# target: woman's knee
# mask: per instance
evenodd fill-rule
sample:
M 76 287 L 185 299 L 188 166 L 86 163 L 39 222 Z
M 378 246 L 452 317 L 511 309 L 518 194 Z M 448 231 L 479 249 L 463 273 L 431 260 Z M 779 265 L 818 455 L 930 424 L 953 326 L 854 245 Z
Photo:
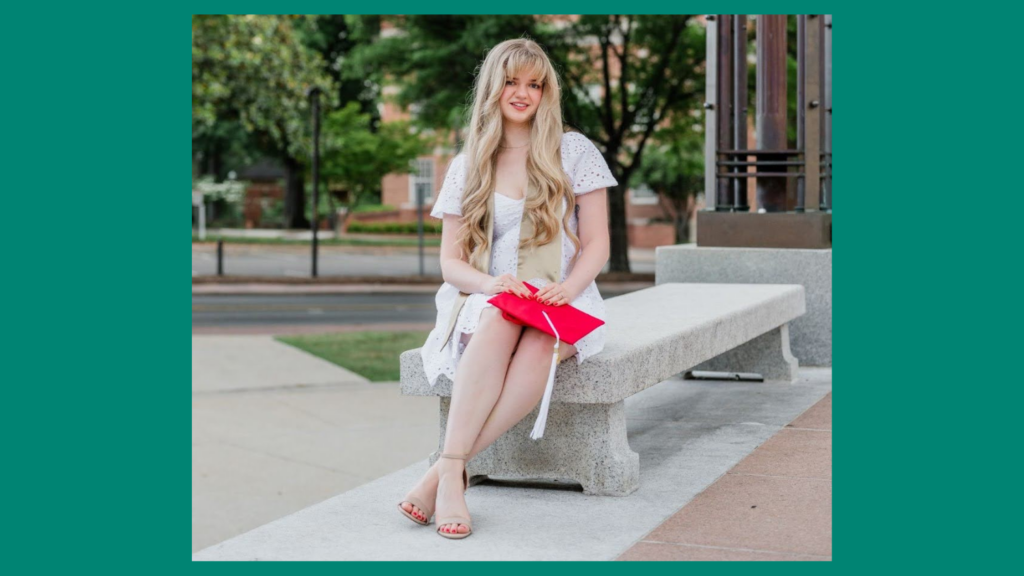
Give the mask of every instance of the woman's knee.
M 555 341 L 554 337 L 534 327 L 526 327 L 523 332 L 516 349 L 517 354 L 521 352 L 539 357 L 545 357 L 550 358 Z M 576 348 L 564 342 L 560 342 L 559 349 L 559 362 L 563 361 L 576 353 Z
M 554 337 L 534 327 L 526 327 L 523 332 L 518 345 L 517 351 L 526 351 L 529 353 L 541 353 L 550 354 L 555 341 Z
M 481 311 L 478 331 L 484 331 L 492 333 L 507 335 L 509 337 L 517 335 L 522 330 L 521 326 L 508 321 L 503 318 L 499 309 L 491 307 Z

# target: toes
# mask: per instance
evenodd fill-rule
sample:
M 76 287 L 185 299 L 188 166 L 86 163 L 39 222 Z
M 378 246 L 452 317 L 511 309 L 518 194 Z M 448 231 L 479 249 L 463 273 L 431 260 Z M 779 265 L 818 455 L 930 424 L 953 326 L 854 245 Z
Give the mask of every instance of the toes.
M 468 532 L 468 527 L 464 525 L 460 524 L 458 526 L 458 532 L 462 534 L 464 534 Z
M 408 502 L 402 502 L 401 505 L 402 509 L 406 511 L 407 512 L 412 512 L 414 508 L 413 505 Z

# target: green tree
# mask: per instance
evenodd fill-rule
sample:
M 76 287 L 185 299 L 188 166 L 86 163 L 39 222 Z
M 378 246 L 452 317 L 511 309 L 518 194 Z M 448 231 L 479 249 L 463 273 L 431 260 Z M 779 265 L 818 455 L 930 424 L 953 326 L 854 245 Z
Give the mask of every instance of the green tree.
M 633 185 L 645 184 L 658 194 L 661 202 L 669 204 L 666 210 L 673 217 L 677 243 L 687 242 L 690 234 L 689 225 L 695 209 L 696 196 L 704 187 L 704 143 L 702 135 L 702 116 L 689 114 L 679 114 L 674 117 L 668 127 L 659 131 L 643 157 L 643 163 L 633 176 Z
M 625 193 L 628 184 L 641 166 L 649 142 L 669 125 L 667 119 L 693 108 L 704 92 L 705 28 L 690 15 L 629 16 L 625 15 L 597 16 L 586 15 L 552 39 L 549 50 L 564 63 L 561 72 L 572 98 L 565 99 L 566 121 L 579 127 L 597 143 L 620 185 L 609 189 L 609 208 L 611 247 L 610 270 L 629 272 Z M 580 48 L 595 42 L 597 47 L 591 50 Z M 594 86 L 599 97 L 588 96 Z
M 352 53 L 363 45 L 372 42 L 378 37 L 382 16 L 322 15 L 315 18 L 298 20 L 297 26 L 304 44 L 318 52 L 324 65 L 324 72 L 333 79 L 337 92 L 336 100 L 342 108 L 349 102 L 358 102 L 362 112 L 370 117 L 370 130 L 376 131 L 380 122 L 380 114 L 377 106 L 380 101 L 381 73 L 379 67 L 364 67 L 350 57 Z
M 454 138 L 466 118 L 466 112 L 471 103 L 467 98 L 475 77 L 475 71 L 490 48 L 500 41 L 525 35 L 533 36 L 537 25 L 536 17 L 528 15 L 404 15 L 383 17 L 398 33 L 387 37 L 365 42 L 352 52 L 348 65 L 351 74 L 365 74 L 373 70 L 382 71 L 398 89 L 394 102 L 403 107 L 415 106 L 415 123 L 424 127 L 449 130 Z M 361 26 L 364 41 L 374 29 L 373 17 L 363 16 Z
M 379 191 L 382 179 L 385 175 L 393 173 L 407 173 L 413 170 L 412 161 L 426 151 L 427 142 L 412 130 L 409 122 L 389 122 L 380 125 L 377 132 L 370 131 L 370 116 L 361 112 L 358 102 L 349 102 L 345 107 L 326 116 L 323 129 L 322 164 L 321 174 L 324 182 L 329 183 L 333 189 L 339 189 L 349 208 L 345 218 L 365 199 Z
M 610 270 L 629 272 L 625 195 L 627 184 L 638 170 L 649 142 L 672 114 L 691 109 L 704 92 L 705 29 L 691 16 L 583 16 L 574 20 L 556 19 L 549 16 L 402 16 L 391 20 L 400 33 L 355 51 L 352 57 L 384 68 L 399 84 L 398 103 L 417 103 L 417 121 L 433 128 L 454 128 L 463 122 L 474 74 L 487 49 L 506 39 L 528 35 L 545 47 L 564 81 L 563 100 L 566 122 L 596 141 L 619 184 L 609 190 L 611 251 Z
M 337 91 L 318 53 L 304 45 L 297 31 L 296 23 L 316 16 L 234 15 L 192 15 L 192 81 L 193 143 L 200 142 L 213 133 L 217 122 L 237 120 L 252 137 L 256 147 L 263 152 L 281 159 L 288 172 L 285 204 L 286 226 L 305 227 L 303 178 L 311 147 L 311 125 L 307 89 L 320 86 L 328 96 L 328 109 L 332 108 Z

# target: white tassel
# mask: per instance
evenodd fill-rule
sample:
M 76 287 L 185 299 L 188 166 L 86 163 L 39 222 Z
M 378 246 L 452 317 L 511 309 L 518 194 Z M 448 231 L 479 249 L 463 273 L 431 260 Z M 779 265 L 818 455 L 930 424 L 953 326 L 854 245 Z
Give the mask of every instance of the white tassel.
M 557 330 L 546 313 L 541 311 L 555 335 L 554 351 L 551 365 L 545 390 L 536 422 L 530 436 L 533 439 L 540 439 L 543 435 L 550 405 L 550 401 L 553 391 L 555 375 L 558 363 L 559 349 L 559 344 L 560 338 Z

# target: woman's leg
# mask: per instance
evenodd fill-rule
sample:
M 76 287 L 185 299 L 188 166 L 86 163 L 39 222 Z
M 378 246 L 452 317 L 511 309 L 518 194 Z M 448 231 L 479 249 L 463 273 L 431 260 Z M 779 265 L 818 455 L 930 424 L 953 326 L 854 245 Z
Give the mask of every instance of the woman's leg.
M 518 342 L 523 327 L 504 320 L 496 308 L 484 308 L 478 329 L 473 333 L 456 370 L 445 436 L 444 453 L 468 454 L 482 426 L 500 394 L 512 353 Z M 444 458 L 440 458 L 411 493 L 425 497 L 436 492 L 437 515 L 468 515 L 462 491 L 462 472 L 466 461 Z M 419 509 L 406 502 L 405 509 L 425 519 Z M 441 527 L 465 533 L 468 529 L 463 525 Z
M 483 426 L 470 453 L 470 459 L 483 450 L 532 411 L 542 399 L 549 371 L 554 341 L 554 337 L 532 327 L 527 327 L 524 331 L 509 365 L 503 388 L 499 397 Z M 559 346 L 559 363 L 576 354 L 576 348 L 562 341 Z

